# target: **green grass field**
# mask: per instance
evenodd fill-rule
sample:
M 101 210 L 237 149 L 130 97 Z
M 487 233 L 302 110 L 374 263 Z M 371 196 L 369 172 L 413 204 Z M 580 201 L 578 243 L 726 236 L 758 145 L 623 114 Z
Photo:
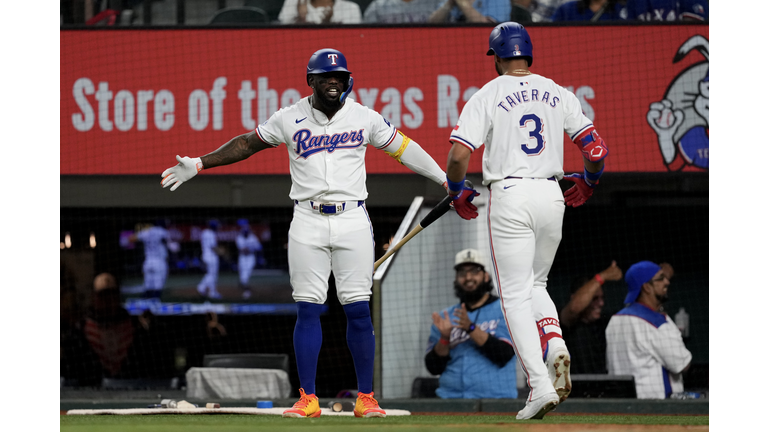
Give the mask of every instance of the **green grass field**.
M 256 415 L 235 415 L 218 414 L 208 415 L 61 415 L 60 432 L 88 431 L 99 432 L 199 432 L 279 431 L 310 430 L 314 432 L 393 431 L 397 432 L 438 430 L 455 432 L 462 431 L 493 431 L 497 430 L 514 431 L 584 431 L 597 430 L 603 432 L 614 431 L 704 431 L 709 429 L 709 416 L 600 415 L 550 415 L 540 421 L 517 421 L 513 415 L 421 415 L 389 417 L 384 419 L 359 419 L 352 417 L 329 417 L 314 419 L 284 419 L 280 416 Z

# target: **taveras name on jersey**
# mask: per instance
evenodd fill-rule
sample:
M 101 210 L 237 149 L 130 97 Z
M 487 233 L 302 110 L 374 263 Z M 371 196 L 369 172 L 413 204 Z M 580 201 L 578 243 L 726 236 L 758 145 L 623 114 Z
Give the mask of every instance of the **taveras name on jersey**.
M 511 176 L 545 178 L 555 177 L 559 180 L 563 175 L 563 130 L 573 139 L 593 126 L 592 122 L 583 114 L 580 102 L 574 94 L 547 78 L 533 74 L 525 76 L 502 75 L 489 82 L 470 98 L 463 110 L 456 126 L 452 132 L 450 139 L 467 146 L 472 152 L 484 144 L 486 148 L 483 158 L 484 186 Z

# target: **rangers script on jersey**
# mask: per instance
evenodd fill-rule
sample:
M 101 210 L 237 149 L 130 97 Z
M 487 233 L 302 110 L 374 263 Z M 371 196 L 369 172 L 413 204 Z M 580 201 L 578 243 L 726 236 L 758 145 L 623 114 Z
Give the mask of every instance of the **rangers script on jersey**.
M 584 115 L 579 101 L 575 95 L 548 78 L 534 74 L 521 77 L 502 75 L 491 81 L 471 97 L 463 109 L 458 122 L 449 139 L 462 144 L 474 151 L 483 145 L 487 146 L 483 158 L 483 184 L 487 185 L 510 176 L 521 177 L 545 178 L 556 177 L 559 181 L 563 175 L 563 129 L 573 139 L 593 127 L 592 122 Z
M 341 109 L 335 113 L 330 121 L 322 112 L 311 107 L 309 96 L 294 105 L 280 109 L 255 130 L 262 141 L 275 147 L 285 142 L 289 154 L 292 187 L 289 195 L 291 199 L 301 201 L 310 199 L 325 202 L 365 200 L 368 194 L 366 186 L 365 156 L 366 146 L 370 144 L 379 149 L 385 149 L 398 137 L 397 130 L 378 113 L 348 98 Z

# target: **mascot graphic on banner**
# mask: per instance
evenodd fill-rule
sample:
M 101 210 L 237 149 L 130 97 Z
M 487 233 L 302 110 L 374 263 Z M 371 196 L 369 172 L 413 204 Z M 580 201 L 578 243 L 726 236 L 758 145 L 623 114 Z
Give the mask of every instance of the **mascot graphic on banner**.
M 662 101 L 651 103 L 647 117 L 647 121 L 657 135 L 662 157 L 669 171 L 678 171 L 690 165 L 707 171 L 709 164 L 709 77 L 708 40 L 702 36 L 696 35 L 687 40 L 678 50 L 672 63 L 677 63 L 693 50 L 698 50 L 706 60 L 692 65 L 676 76 L 669 86 Z

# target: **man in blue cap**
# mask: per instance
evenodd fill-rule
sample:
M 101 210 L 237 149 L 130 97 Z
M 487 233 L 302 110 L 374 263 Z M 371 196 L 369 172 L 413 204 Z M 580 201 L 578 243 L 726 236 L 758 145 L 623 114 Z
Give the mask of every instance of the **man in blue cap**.
M 661 266 L 649 261 L 641 261 L 631 266 L 625 274 L 625 280 L 628 285 L 628 294 L 624 302 L 628 305 L 612 317 L 606 329 L 607 350 L 606 354 L 607 366 L 609 374 L 634 376 L 637 397 L 645 399 L 660 399 L 669 398 L 671 394 L 683 391 L 682 373 L 690 366 L 692 355 L 685 347 L 680 331 L 670 317 L 661 312 L 661 306 L 668 299 L 669 274 Z

